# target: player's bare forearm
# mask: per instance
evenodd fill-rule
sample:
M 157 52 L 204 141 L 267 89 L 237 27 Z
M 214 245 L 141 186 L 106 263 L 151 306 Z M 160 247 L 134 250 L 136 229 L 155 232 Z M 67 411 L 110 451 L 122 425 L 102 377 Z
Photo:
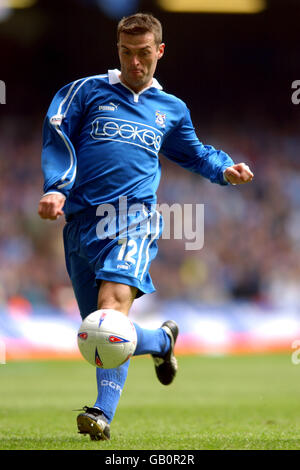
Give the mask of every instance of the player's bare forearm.
M 239 184 L 244 184 L 252 181 L 252 180 L 254 176 L 253 172 L 250 170 L 249 166 L 244 163 L 239 163 L 227 168 L 224 172 L 225 177 L 228 182 L 234 185 Z
M 38 213 L 41 218 L 44 219 L 57 220 L 63 213 L 63 208 L 66 197 L 62 194 L 56 193 L 52 193 L 46 195 L 42 197 L 39 203 L 38 209 Z

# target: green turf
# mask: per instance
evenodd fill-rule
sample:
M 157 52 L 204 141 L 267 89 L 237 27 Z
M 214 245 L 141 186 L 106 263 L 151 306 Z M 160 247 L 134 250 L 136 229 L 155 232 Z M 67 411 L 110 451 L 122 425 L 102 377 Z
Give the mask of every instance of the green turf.
M 167 387 L 161 386 L 155 378 L 152 360 L 147 357 L 133 359 L 129 369 L 129 375 L 111 429 L 112 439 L 108 442 L 91 442 L 88 437 L 77 434 L 76 423 L 77 409 L 85 405 L 92 405 L 95 397 L 94 368 L 83 361 L 23 362 L 0 365 L 0 449 L 100 449 L 109 450 L 172 449 L 176 450 L 221 449 L 300 449 L 300 408 L 299 404 L 300 378 L 300 367 L 292 364 L 290 355 L 267 355 L 262 356 L 212 357 L 179 357 L 179 371 L 175 383 Z

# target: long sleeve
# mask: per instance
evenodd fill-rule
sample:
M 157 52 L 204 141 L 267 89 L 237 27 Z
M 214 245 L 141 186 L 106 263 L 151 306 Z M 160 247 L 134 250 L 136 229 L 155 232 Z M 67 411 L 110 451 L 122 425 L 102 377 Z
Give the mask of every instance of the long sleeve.
M 198 173 L 207 178 L 212 182 L 224 185 L 228 184 L 224 178 L 223 173 L 226 168 L 234 164 L 233 160 L 224 152 L 220 150 L 216 150 L 213 146 L 207 145 L 203 145 L 199 140 L 196 134 L 193 126 L 188 108 L 184 104 L 184 115 L 180 122 L 165 140 L 161 148 L 161 153 L 171 160 L 177 163 L 181 166 L 193 172 Z
M 67 197 L 74 183 L 77 164 L 75 148 L 72 142 L 80 123 L 81 115 L 80 90 L 82 85 L 82 80 L 78 80 L 64 87 L 56 94 L 51 103 L 44 122 L 43 133 L 42 168 L 44 176 L 44 193 L 61 192 Z

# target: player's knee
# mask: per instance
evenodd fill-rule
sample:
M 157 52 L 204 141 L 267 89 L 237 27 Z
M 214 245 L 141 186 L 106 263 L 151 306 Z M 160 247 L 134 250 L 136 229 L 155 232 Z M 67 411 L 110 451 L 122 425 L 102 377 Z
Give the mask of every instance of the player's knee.
M 98 309 L 112 309 L 120 311 L 124 313 L 124 314 L 128 314 L 130 308 L 135 297 L 137 289 L 130 286 L 116 283 L 112 282 L 104 281 L 101 285 L 99 292 L 98 301 Z
M 116 310 L 121 312 L 125 309 L 123 307 L 124 303 L 121 301 L 113 297 L 107 297 L 103 298 L 100 298 L 98 302 L 98 309 L 111 309 Z M 122 313 L 126 313 L 128 312 L 124 312 Z

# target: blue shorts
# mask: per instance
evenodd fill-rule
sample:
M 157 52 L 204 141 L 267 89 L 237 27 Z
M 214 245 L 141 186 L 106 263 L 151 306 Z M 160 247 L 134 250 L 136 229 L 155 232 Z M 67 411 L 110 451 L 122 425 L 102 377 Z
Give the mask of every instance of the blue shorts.
M 143 206 L 143 210 L 130 214 L 121 215 L 117 213 L 97 216 L 96 209 L 85 211 L 66 218 L 67 222 L 64 228 L 64 242 L 66 265 L 72 284 L 82 318 L 97 309 L 98 291 L 102 280 L 113 281 L 138 288 L 137 298 L 146 293 L 151 293 L 155 291 L 149 272 L 150 265 L 157 253 L 157 240 L 162 232 L 162 216 L 155 210 L 150 210 Z

